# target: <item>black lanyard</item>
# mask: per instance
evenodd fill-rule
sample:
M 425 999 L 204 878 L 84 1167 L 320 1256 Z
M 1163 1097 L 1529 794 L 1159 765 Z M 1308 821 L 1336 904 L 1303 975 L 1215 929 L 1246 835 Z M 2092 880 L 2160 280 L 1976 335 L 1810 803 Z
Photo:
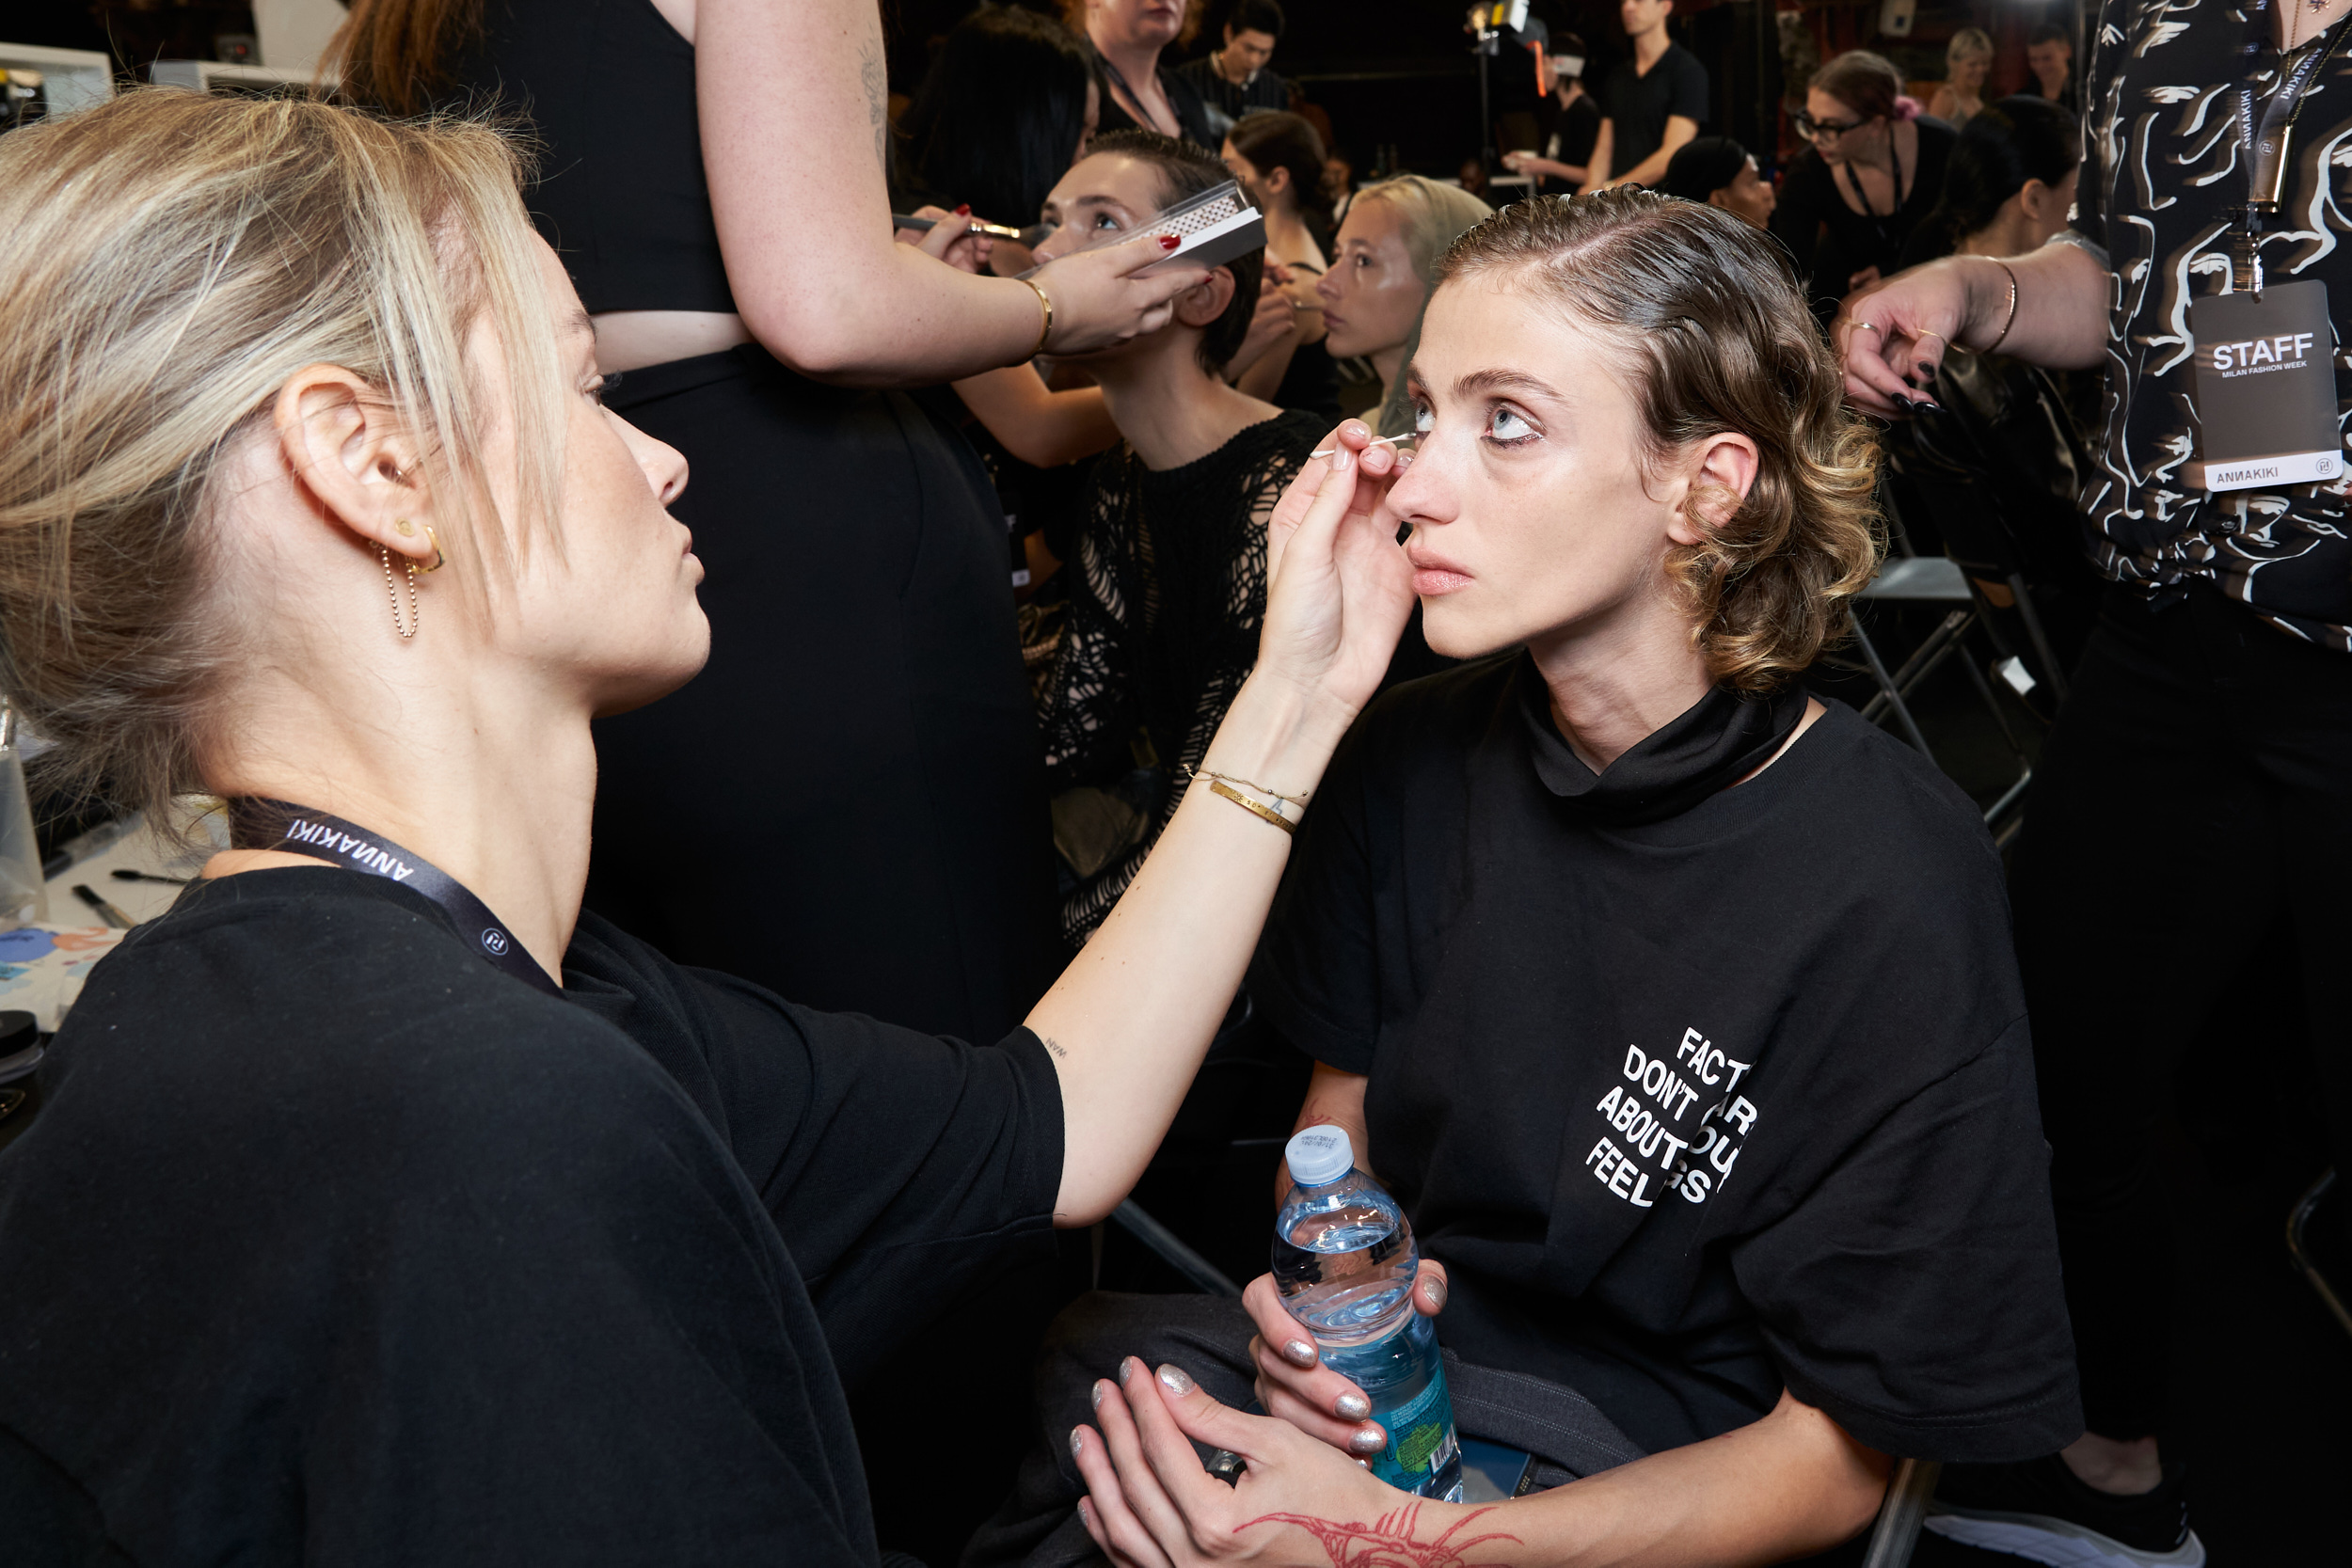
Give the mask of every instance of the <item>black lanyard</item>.
M 386 878 L 421 893 L 451 915 L 459 930 L 493 967 L 557 996 L 563 991 L 483 902 L 456 879 L 396 844 L 332 816 L 279 800 L 246 797 L 227 800 L 233 847 L 290 852 L 334 863 L 365 874 Z
M 2264 217 L 2279 211 L 2294 130 L 2302 111 L 2310 85 L 2344 39 L 2351 13 L 2336 23 L 2316 48 L 2305 46 L 2301 58 L 2288 70 L 2286 55 L 2280 55 L 2280 79 L 2265 100 L 2258 117 L 2255 88 L 2249 81 L 2240 88 L 2237 117 L 2249 182 L 2249 194 L 2235 237 L 2235 264 L 2233 286 L 2260 297 L 2262 279 L 2257 254 Z M 2249 55 L 2268 41 L 2269 8 L 2265 4 L 2250 10 L 2256 32 L 2249 47 Z

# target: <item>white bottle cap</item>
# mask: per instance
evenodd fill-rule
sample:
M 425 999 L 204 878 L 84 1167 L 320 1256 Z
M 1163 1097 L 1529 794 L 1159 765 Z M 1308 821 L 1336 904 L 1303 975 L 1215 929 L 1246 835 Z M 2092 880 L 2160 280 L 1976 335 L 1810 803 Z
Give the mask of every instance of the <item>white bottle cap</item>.
M 1336 1181 L 1349 1173 L 1354 1164 L 1354 1153 L 1348 1133 L 1338 1126 L 1321 1125 L 1296 1132 L 1286 1145 L 1286 1160 L 1295 1183 L 1304 1186 L 1319 1185 Z

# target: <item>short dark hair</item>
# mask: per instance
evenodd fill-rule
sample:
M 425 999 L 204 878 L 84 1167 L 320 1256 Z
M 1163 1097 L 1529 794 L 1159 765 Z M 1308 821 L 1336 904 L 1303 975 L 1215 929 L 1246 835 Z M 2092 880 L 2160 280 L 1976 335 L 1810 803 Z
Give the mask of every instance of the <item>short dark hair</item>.
M 1077 37 L 1053 19 L 1012 5 L 985 4 L 950 30 L 899 126 L 896 182 L 905 190 L 950 206 L 967 202 L 979 216 L 1020 225 L 1035 221 L 1057 179 L 1071 165 L 1084 133 L 1087 88 L 1094 71 L 1091 55 Z
M 1239 0 L 1224 25 L 1236 35 L 1246 31 L 1257 31 L 1279 40 L 1285 27 L 1285 15 L 1276 0 Z
M 1294 203 L 1302 211 L 1311 205 L 1324 179 L 1325 148 L 1320 135 L 1312 123 L 1302 117 L 1286 111 L 1256 110 L 1235 121 L 1227 135 L 1235 151 L 1259 170 L 1284 169 L 1290 173 L 1289 188 Z
M 1745 166 L 1750 155 L 1741 144 L 1727 135 L 1696 136 L 1676 150 L 1656 189 L 1666 195 L 1705 204 L 1715 192 L 1730 185 Z
M 2072 52 L 2074 45 L 2073 31 L 2059 24 L 2045 23 L 2035 27 L 2028 35 L 2027 43 L 2029 48 L 2047 42 L 2056 41 L 2066 43 Z
M 1969 235 L 1990 225 L 2005 202 L 2032 179 L 2055 188 L 2079 165 L 2082 150 L 2077 118 L 2061 104 L 2031 93 L 2010 96 L 1988 105 L 1965 123 L 1950 153 L 1938 203 L 1923 222 L 1947 254 Z
M 1160 205 L 1164 208 L 1207 191 L 1233 178 L 1221 162 L 1194 145 L 1143 129 L 1123 129 L 1097 135 L 1089 143 L 1089 155 L 1125 155 L 1155 166 L 1161 177 Z M 1223 264 L 1234 280 L 1234 292 L 1222 314 L 1203 330 L 1198 355 L 1204 370 L 1218 373 L 1241 348 L 1255 311 L 1263 273 L 1263 247 Z

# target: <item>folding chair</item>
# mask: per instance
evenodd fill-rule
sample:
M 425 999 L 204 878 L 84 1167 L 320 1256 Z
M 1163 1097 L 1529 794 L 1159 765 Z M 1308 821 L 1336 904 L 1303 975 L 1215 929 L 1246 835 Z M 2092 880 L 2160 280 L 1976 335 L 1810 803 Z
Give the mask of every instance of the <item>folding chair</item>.
M 1936 1462 L 1904 1458 L 1892 1474 L 1863 1563 L 1863 1568 L 1909 1568 L 1929 1505 L 1939 1481 L 1941 1465 Z
M 2306 1236 L 2312 1216 L 2337 1182 L 2337 1171 L 2331 1166 L 2302 1195 L 2290 1212 L 2286 1228 L 2286 1245 L 2294 1265 L 2311 1284 L 2333 1316 L 2347 1332 L 2352 1334 L 2352 1310 L 2317 1266 L 2307 1246 Z

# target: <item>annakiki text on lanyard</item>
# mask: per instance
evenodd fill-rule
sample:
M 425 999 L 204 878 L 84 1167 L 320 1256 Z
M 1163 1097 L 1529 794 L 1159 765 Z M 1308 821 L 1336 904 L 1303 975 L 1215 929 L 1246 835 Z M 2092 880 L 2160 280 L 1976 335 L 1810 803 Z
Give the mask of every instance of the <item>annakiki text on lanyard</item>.
M 244 797 L 228 800 L 232 847 L 243 849 L 271 850 L 299 854 L 394 881 L 418 891 L 450 914 L 462 936 L 494 967 L 551 994 L 562 994 L 560 988 L 481 900 L 456 879 L 395 843 L 330 815 L 276 800 Z
M 2236 116 L 2249 183 L 2248 198 L 2233 230 L 2230 292 L 2190 302 L 2199 458 L 2182 470 L 2187 486 L 2217 492 L 2336 482 L 2344 476 L 2334 368 L 2337 346 L 2325 284 L 2314 278 L 2265 290 L 2260 254 L 2263 225 L 2280 208 L 2295 128 L 2313 80 L 2344 40 L 2349 15 L 2312 47 L 2280 58 L 2277 78 L 2264 93 L 2250 81 L 2239 87 Z M 2249 5 L 2249 56 L 2259 53 L 2271 24 L 2268 5 Z

